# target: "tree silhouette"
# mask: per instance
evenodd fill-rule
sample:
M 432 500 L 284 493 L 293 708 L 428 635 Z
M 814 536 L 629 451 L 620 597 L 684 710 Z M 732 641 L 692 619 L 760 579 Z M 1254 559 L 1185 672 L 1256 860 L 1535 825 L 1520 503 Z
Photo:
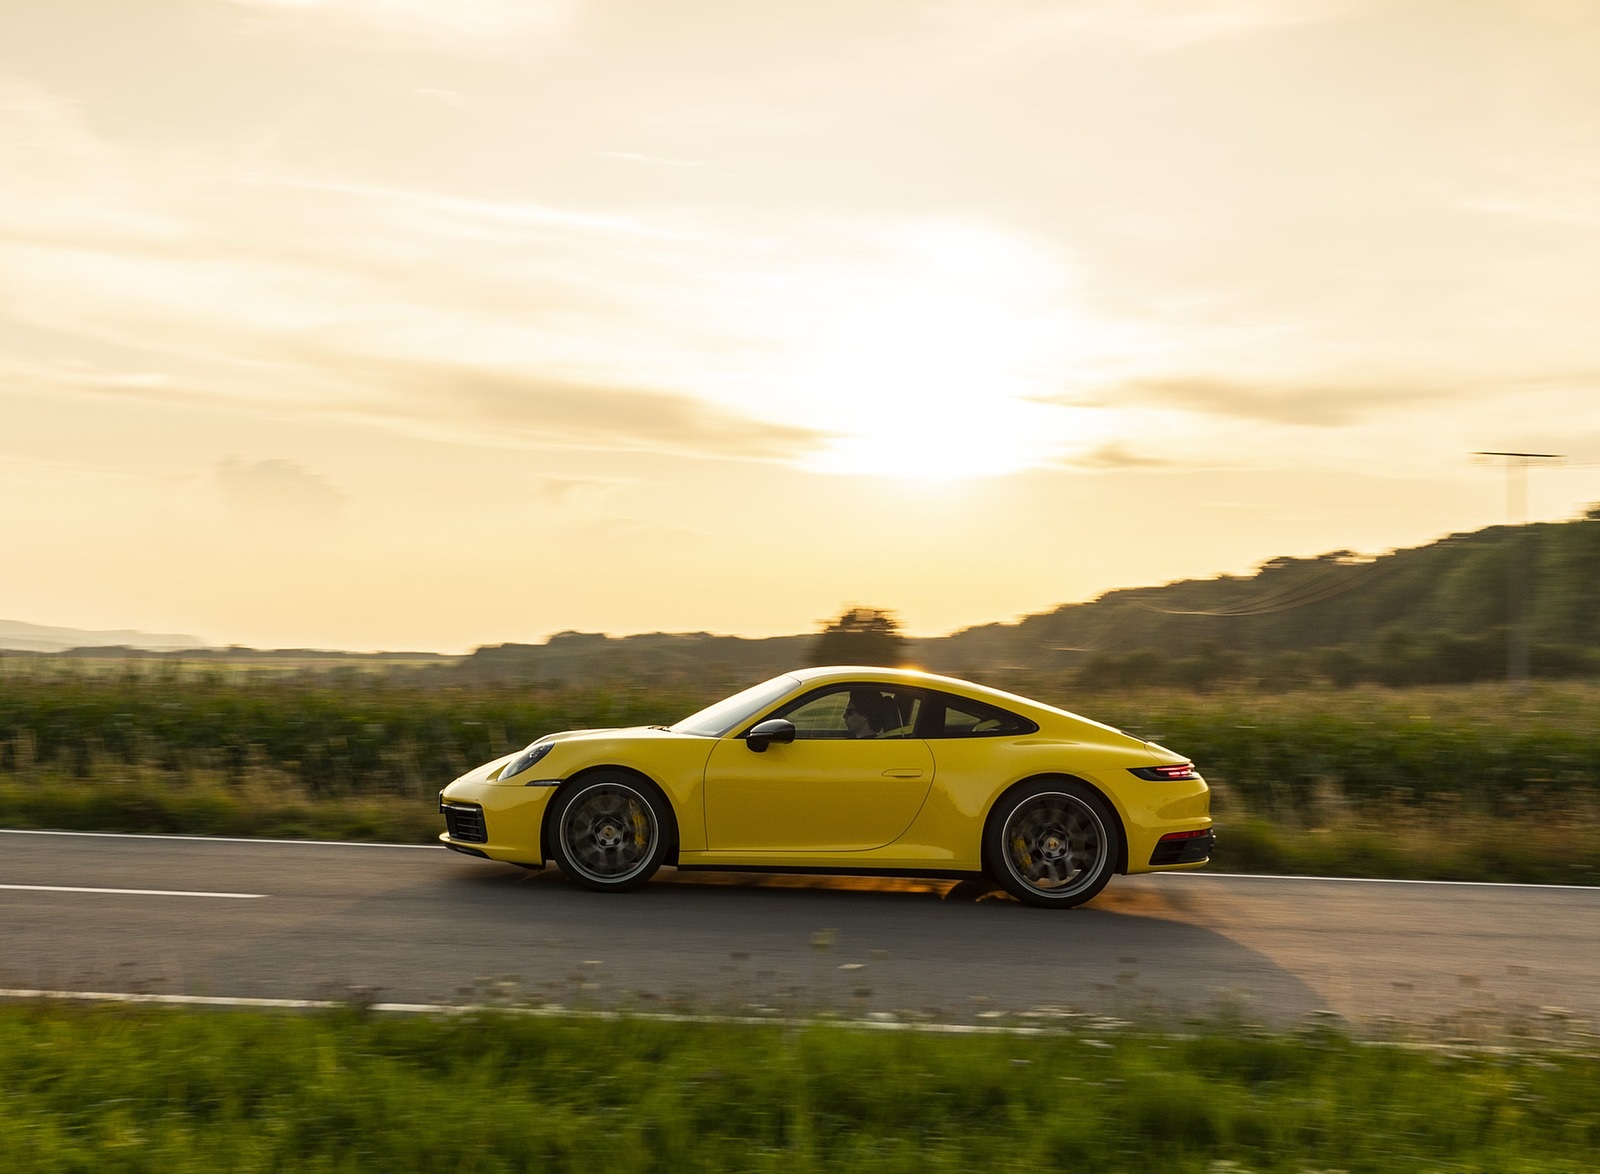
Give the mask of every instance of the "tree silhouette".
M 862 665 L 893 667 L 903 664 L 906 654 L 906 638 L 900 634 L 900 624 L 891 612 L 875 608 L 851 607 L 825 626 L 813 645 L 809 662 L 814 665 Z

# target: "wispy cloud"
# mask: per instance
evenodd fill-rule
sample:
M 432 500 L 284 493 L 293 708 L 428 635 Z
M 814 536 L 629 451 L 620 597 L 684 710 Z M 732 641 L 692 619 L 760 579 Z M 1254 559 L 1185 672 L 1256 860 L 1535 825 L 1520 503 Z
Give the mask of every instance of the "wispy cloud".
M 202 168 L 194 159 L 153 157 L 135 165 L 69 115 L 33 107 L 0 109 L 0 127 L 48 122 L 53 133 L 29 133 L 8 160 L 20 174 L 60 159 L 102 180 L 67 187 L 80 193 L 74 218 L 47 224 L 47 192 L 0 191 L 0 300 L 37 335 L 75 339 L 126 364 L 64 370 L 36 355 L 37 378 L 105 393 L 281 406 L 491 444 L 662 452 L 710 458 L 806 463 L 851 423 L 870 430 L 874 460 L 896 435 L 906 440 L 905 397 L 957 411 L 977 385 L 994 400 L 1015 398 L 1027 370 L 1094 335 L 1061 317 L 1054 255 L 1003 232 L 960 223 L 815 218 L 801 226 L 663 212 L 604 211 L 523 200 L 498 201 L 374 184 Z M 946 434 L 942 417 L 922 412 L 918 429 Z M 1010 418 L 997 401 L 974 427 Z
M 276 28 L 322 36 L 343 35 L 362 44 L 397 47 L 420 46 L 434 51 L 451 48 L 498 52 L 509 50 L 511 39 L 526 33 L 543 33 L 562 24 L 574 9 L 574 0 L 225 0 L 231 7 L 260 21 L 270 21 Z
M 437 230 L 449 225 L 477 224 L 513 232 L 569 230 L 631 238 L 671 239 L 682 234 L 630 216 L 582 211 L 529 201 L 499 201 L 469 198 L 443 193 L 347 182 L 298 179 L 274 176 L 254 176 L 249 181 L 262 186 L 351 197 L 370 210 L 391 215 L 412 212 L 435 216 L 432 226 Z
M 283 459 L 270 459 L 252 462 L 230 457 L 216 465 L 216 476 L 223 498 L 235 520 L 249 524 L 270 524 L 285 523 L 301 526 L 320 526 L 331 522 L 343 507 L 346 496 L 326 478 L 297 462 Z
M 1513 196 L 1479 198 L 1466 201 L 1462 205 L 1466 210 L 1490 216 L 1563 227 L 1573 227 L 1590 230 L 1600 225 L 1600 201 L 1592 197 L 1581 201 L 1566 197 Z
M 973 27 L 979 34 L 979 42 L 991 49 L 1036 52 L 1054 49 L 1064 42 L 1117 41 L 1151 52 L 1166 52 L 1217 40 L 1243 37 L 1342 18 L 1362 7 L 1358 0 L 1088 0 L 1068 5 L 1046 0 L 953 0 L 937 9 L 943 22 Z
M 601 157 L 628 163 L 675 168 L 691 168 L 701 166 L 697 161 L 663 157 L 646 153 L 608 150 L 600 152 Z
M 1349 386 L 1304 384 L 1288 381 L 1276 384 L 1239 382 L 1208 377 L 1175 377 L 1134 380 L 1088 396 L 1063 400 L 1074 405 L 1121 408 L 1152 407 L 1233 419 L 1312 428 L 1334 428 L 1357 424 L 1391 410 L 1460 395 L 1460 388 L 1355 385 Z
M 415 367 L 391 368 L 384 380 L 406 390 L 395 406 L 407 416 L 448 430 L 469 429 L 481 437 L 492 436 L 507 444 L 549 448 L 643 452 L 717 459 L 799 461 L 825 441 L 824 434 L 793 426 L 765 422 L 722 409 L 683 394 L 549 380 L 535 375 L 519 376 L 502 371 Z
M 1152 470 L 1179 467 L 1177 463 L 1169 460 L 1144 455 L 1119 442 L 1112 442 L 1080 454 L 1062 458 L 1061 467 L 1099 471 Z
M 535 490 L 546 503 L 563 508 L 592 508 L 614 494 L 626 488 L 629 482 L 614 478 L 582 477 L 539 475 L 531 479 Z

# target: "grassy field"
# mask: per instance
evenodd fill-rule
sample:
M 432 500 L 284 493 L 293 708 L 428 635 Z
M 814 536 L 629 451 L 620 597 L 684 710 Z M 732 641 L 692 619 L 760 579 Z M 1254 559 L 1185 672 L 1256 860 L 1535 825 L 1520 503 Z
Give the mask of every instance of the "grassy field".
M 17 827 L 418 841 L 438 833 L 435 791 L 460 772 L 556 729 L 673 722 L 741 682 L 716 682 L 696 692 L 622 684 L 578 688 L 451 685 L 447 674 L 429 684 L 373 673 L 285 675 L 131 664 L 118 671 L 27 667 L 0 664 L 0 824 Z M 1221 832 L 1214 868 L 1252 871 L 1589 884 L 1600 876 L 1600 685 L 1579 683 L 1396 690 L 1196 693 L 1152 690 L 1084 695 L 1062 678 L 1010 682 L 1022 691 L 1163 743 L 1195 759 L 1211 783 Z
M 0 1006 L 0 1167 L 21 1172 L 110 1171 L 796 1171 L 1034 1171 L 1040 1168 L 1240 1174 L 1420 1171 L 1474 1174 L 1590 1172 L 1600 1149 L 1598 1041 L 1576 1032 L 1551 1041 L 1511 1034 L 1511 1052 L 1363 1045 L 1326 1030 L 1267 1036 L 1236 1022 L 1201 1023 L 1181 1038 L 1101 1025 L 1037 1036 L 916 1036 L 838 1027 L 535 1019 L 495 1011 L 440 1019 L 373 1016 L 357 1005 L 331 1014 L 273 1015 L 37 1003 Z M 0 669 L 0 826 L 420 842 L 438 834 L 434 791 L 456 773 L 554 729 L 673 721 L 738 684 L 720 682 L 703 694 L 621 686 L 525 689 L 406 684 L 375 673 L 314 676 L 136 669 L 80 673 Z M 1600 874 L 1600 688 L 1590 685 L 1357 692 L 1074 694 L 1059 680 L 1010 686 L 1165 743 L 1196 759 L 1212 784 L 1221 831 L 1216 870 L 1595 883 Z
M 1592 1050 L 1550 1049 L 1490 1054 L 1364 1046 L 1327 1032 L 1268 1038 L 1218 1024 L 1183 1037 L 1096 1031 L 1021 1037 L 886 1034 L 847 1028 L 683 1024 L 644 1020 L 562 1021 L 490 1013 L 445 1019 L 371 1017 L 353 1011 L 294 1016 L 33 1004 L 0 1007 L 0 1149 L 7 1169 L 49 1174 L 71 1171 L 542 1171 L 849 1171 L 853 1174 L 1086 1169 L 1105 1172 L 1164 1170 L 1210 1174 L 1412 1171 L 1512 1174 L 1590 1171 L 1600 1146 L 1600 1067 Z

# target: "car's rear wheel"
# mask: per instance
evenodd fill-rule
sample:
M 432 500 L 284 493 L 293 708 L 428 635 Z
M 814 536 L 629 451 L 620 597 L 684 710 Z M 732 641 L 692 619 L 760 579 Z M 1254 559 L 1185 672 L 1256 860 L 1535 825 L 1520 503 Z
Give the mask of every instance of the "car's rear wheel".
M 985 830 L 987 861 L 996 881 L 1023 902 L 1041 907 L 1072 907 L 1088 901 L 1102 890 L 1116 868 L 1120 845 L 1120 826 L 1104 800 L 1093 790 L 1075 779 L 1033 781 L 1008 792 L 994 808 Z
M 655 786 L 619 771 L 589 775 L 568 785 L 558 795 L 551 816 L 550 852 L 562 871 L 579 886 L 601 891 L 627 891 L 643 885 L 659 868 L 665 858 L 672 824 L 671 810 Z

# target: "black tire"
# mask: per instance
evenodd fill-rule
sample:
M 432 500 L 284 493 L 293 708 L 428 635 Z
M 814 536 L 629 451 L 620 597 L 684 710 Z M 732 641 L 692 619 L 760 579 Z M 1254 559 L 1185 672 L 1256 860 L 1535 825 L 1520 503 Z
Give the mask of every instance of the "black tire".
M 655 786 L 624 772 L 605 772 L 584 776 L 558 792 L 549 820 L 551 855 L 564 874 L 577 885 L 597 891 L 630 891 L 646 884 L 665 860 L 674 823 L 668 803 Z
M 1057 779 L 1026 783 L 1006 793 L 991 811 L 985 830 L 985 857 L 994 880 L 1024 903 L 1042 907 L 1068 908 L 1083 904 L 1102 891 L 1116 868 L 1121 848 L 1120 824 L 1104 799 L 1089 787 L 1075 780 Z

